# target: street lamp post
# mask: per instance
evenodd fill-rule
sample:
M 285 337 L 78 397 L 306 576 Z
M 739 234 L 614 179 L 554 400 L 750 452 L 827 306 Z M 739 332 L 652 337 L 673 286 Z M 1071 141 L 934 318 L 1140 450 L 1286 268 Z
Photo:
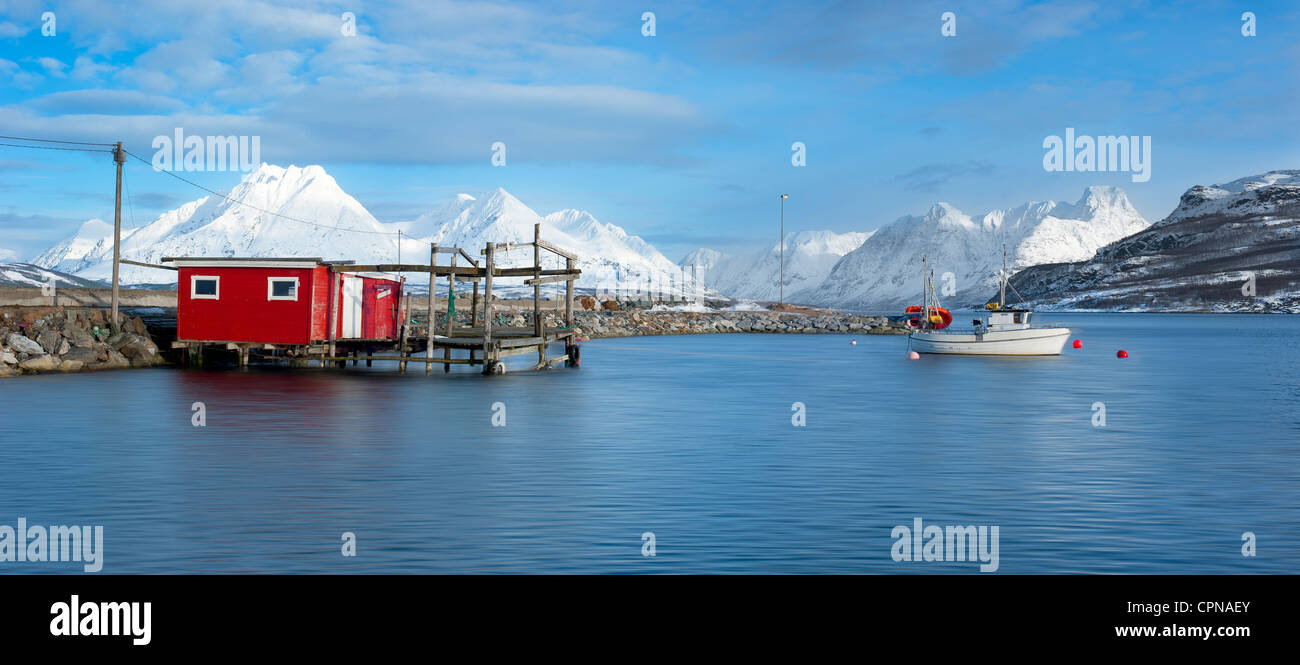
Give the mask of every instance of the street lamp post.
M 780 194 L 781 214 L 779 249 L 780 262 L 779 285 L 779 304 L 784 304 L 783 288 L 784 284 L 784 200 L 788 198 L 788 194 Z

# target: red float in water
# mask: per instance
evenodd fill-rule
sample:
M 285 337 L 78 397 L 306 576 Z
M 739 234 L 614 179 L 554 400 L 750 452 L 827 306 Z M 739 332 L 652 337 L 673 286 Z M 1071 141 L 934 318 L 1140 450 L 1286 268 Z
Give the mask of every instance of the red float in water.
M 1073 348 L 1078 349 L 1082 347 L 1082 341 L 1077 339 L 1073 341 Z
M 856 346 L 856 340 L 851 340 L 850 345 L 852 345 Z
M 911 359 L 915 360 L 920 358 L 920 354 L 914 351 L 911 351 L 908 356 L 910 360 Z
M 1129 357 L 1129 355 L 1127 351 L 1123 350 L 1119 350 L 1116 354 L 1118 358 L 1125 358 Z

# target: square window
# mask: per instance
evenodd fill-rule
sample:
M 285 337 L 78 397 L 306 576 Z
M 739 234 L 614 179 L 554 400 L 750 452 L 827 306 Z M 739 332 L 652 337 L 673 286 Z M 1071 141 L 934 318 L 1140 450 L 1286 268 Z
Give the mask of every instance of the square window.
M 298 278 L 280 278 L 272 277 L 268 279 L 268 300 L 287 300 L 296 301 L 298 292 Z
M 200 276 L 196 275 L 191 277 L 191 299 L 219 299 L 219 277 L 215 276 Z

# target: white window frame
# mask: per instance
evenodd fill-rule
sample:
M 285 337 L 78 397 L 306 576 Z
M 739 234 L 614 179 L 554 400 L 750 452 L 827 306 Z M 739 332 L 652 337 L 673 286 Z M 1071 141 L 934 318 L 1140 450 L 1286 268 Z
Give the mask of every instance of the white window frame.
M 191 300 L 203 299 L 220 300 L 220 276 L 212 275 L 191 275 Z M 213 280 L 216 286 L 216 293 L 212 295 L 202 294 L 198 294 L 196 290 L 198 280 Z
M 267 278 L 268 287 L 267 296 L 267 301 L 298 301 L 299 285 L 299 278 L 282 276 L 278 277 L 273 276 Z M 294 286 L 293 292 L 293 296 L 274 296 L 274 284 L 277 282 L 292 282 Z

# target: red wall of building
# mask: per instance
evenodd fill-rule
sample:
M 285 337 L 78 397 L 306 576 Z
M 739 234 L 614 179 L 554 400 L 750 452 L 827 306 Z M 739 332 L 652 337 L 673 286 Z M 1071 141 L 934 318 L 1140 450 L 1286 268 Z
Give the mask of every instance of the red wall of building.
M 329 309 L 331 302 L 329 296 L 329 286 L 330 276 L 329 269 L 324 266 L 319 266 L 312 271 L 311 308 L 311 331 L 310 336 L 313 341 L 322 341 L 328 338 Z
M 179 271 L 178 294 L 178 339 L 189 340 L 306 344 L 310 342 L 311 328 L 313 269 L 240 267 L 180 267 Z M 298 300 L 268 300 L 268 277 L 298 277 Z M 191 299 L 191 276 L 219 276 L 219 299 Z
M 178 298 L 178 338 L 184 340 L 305 344 L 326 340 L 331 307 L 338 307 L 342 297 L 342 279 L 337 279 L 338 289 L 332 302 L 330 295 L 330 273 L 328 267 L 295 268 L 233 267 L 179 267 Z M 362 339 L 395 339 L 399 334 L 398 312 L 402 292 L 401 281 L 362 277 Z M 298 277 L 298 296 L 296 301 L 268 299 L 268 280 L 272 277 Z M 214 276 L 219 278 L 219 298 L 215 300 L 191 297 L 193 276 Z M 340 313 L 337 320 L 336 334 L 343 339 L 343 318 Z M 388 296 L 379 297 L 387 289 Z

